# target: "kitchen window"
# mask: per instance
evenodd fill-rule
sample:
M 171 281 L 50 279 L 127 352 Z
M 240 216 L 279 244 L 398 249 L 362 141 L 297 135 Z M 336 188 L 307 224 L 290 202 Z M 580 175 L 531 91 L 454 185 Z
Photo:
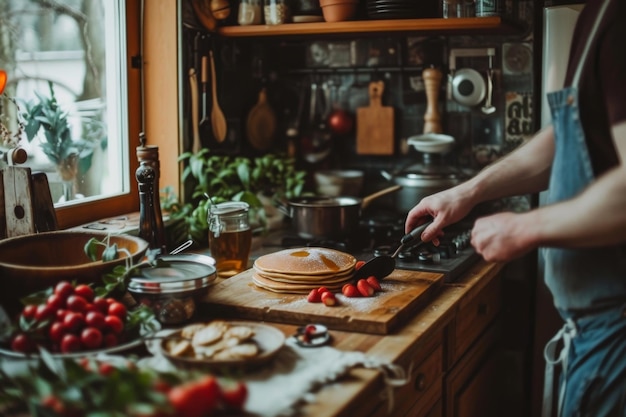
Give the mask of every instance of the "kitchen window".
M 135 152 L 141 126 L 140 71 L 130 66 L 138 61 L 140 30 L 140 0 L 0 0 L 0 67 L 8 73 L 8 83 L 0 106 L 3 124 L 12 132 L 18 132 L 18 110 L 26 124 L 17 144 L 15 138 L 3 138 L 2 151 L 17 145 L 27 150 L 29 157 L 24 165 L 46 173 L 57 214 L 60 229 L 106 217 L 136 211 L 138 206 L 137 188 L 133 173 L 137 166 Z M 15 98 L 13 103 L 5 97 Z

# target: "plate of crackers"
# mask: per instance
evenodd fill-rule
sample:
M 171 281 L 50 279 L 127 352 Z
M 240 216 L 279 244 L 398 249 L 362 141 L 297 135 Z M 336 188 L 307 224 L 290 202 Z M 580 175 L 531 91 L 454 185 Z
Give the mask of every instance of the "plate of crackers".
M 251 367 L 265 363 L 274 357 L 285 343 L 285 336 L 282 331 L 272 326 L 262 323 L 247 321 L 234 321 L 217 319 L 212 321 L 193 323 L 180 328 L 163 330 L 159 332 L 151 339 L 146 341 L 146 346 L 151 353 L 163 355 L 169 360 L 177 365 L 188 366 L 200 366 L 217 369 L 221 368 L 244 367 Z

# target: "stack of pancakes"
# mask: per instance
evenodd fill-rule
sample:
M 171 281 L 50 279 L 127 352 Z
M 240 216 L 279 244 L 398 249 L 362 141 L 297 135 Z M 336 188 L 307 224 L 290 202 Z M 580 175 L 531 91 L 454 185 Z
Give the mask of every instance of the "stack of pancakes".
M 255 261 L 253 266 L 254 272 L 252 277 L 253 281 L 257 286 L 274 292 L 289 293 L 308 293 L 312 289 L 324 286 L 331 290 L 338 290 L 352 278 L 357 260 L 352 255 L 336 250 L 319 247 L 304 247 L 283 250 L 262 256 Z

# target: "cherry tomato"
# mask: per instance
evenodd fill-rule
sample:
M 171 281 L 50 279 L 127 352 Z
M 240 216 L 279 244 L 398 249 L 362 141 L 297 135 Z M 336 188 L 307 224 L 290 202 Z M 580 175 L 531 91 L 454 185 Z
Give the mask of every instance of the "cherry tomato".
M 118 336 L 114 333 L 110 332 L 103 334 L 103 346 L 108 348 L 116 346 L 120 343 L 119 342 Z
M 56 310 L 55 310 L 48 305 L 46 304 L 41 304 L 36 307 L 35 318 L 38 321 L 42 321 L 55 316 L 56 314 Z
M 108 376 L 117 369 L 111 364 L 107 362 L 102 362 L 99 364 L 98 371 L 100 375 Z
M 96 349 L 102 346 L 103 338 L 102 332 L 98 329 L 93 327 L 87 327 L 82 330 L 80 336 L 80 340 L 82 344 L 89 349 Z
M 62 337 L 60 348 L 62 353 L 69 353 L 81 351 L 82 347 L 80 338 L 76 335 L 69 333 Z
M 105 322 L 105 327 L 115 334 L 120 334 L 122 333 L 124 328 L 124 324 L 121 318 L 117 316 L 113 315 L 108 315 L 104 318 Z
M 66 281 L 59 281 L 61 282 L 57 283 L 54 289 L 54 293 L 64 298 L 68 297 L 74 293 L 74 287 L 70 282 Z
M 70 311 L 66 315 L 63 322 L 68 331 L 73 332 L 77 332 L 81 330 L 85 325 L 85 319 L 82 313 L 75 312 Z
M 35 304 L 29 304 L 24 307 L 22 311 L 22 315 L 25 319 L 29 319 L 30 320 L 34 318 L 36 313 L 37 305 Z
M 84 284 L 80 284 L 75 287 L 74 292 L 75 294 L 80 296 L 84 298 L 86 301 L 91 302 L 94 300 L 95 295 L 94 290 L 88 285 Z
M 66 298 L 63 297 L 57 294 L 53 293 L 48 298 L 46 304 L 54 310 L 56 311 L 57 310 L 65 308 L 66 302 Z
M 93 301 L 93 305 L 95 306 L 97 310 L 104 314 L 108 314 L 108 310 L 109 304 L 105 298 L 99 297 L 95 297 Z
M 111 315 L 116 316 L 122 319 L 125 319 L 127 312 L 125 305 L 120 302 L 115 301 L 117 302 L 110 303 L 108 311 L 108 315 Z
M 52 341 L 56 343 L 60 343 L 64 335 L 68 333 L 68 331 L 63 322 L 59 321 L 55 321 L 51 326 L 49 330 L 49 336 Z
M 106 327 L 105 316 L 101 312 L 97 311 L 89 311 L 85 316 L 85 321 L 87 326 L 94 327 L 98 329 L 103 329 Z
M 67 410 L 62 400 L 55 396 L 51 394 L 46 396 L 41 399 L 41 405 L 45 408 L 52 410 L 55 414 L 61 416 L 66 415 Z
M 222 384 L 220 388 L 220 400 L 227 408 L 235 410 L 242 410 L 246 401 L 248 396 L 248 392 L 247 385 L 241 381 L 236 381 L 238 382 Z
M 64 321 L 65 317 L 68 313 L 69 311 L 65 309 L 58 309 L 56 312 L 56 320 L 59 321 Z
M 79 312 L 85 312 L 88 306 L 88 303 L 86 299 L 81 296 L 77 295 L 70 295 L 67 299 L 67 309 L 72 311 Z
M 168 393 L 168 400 L 175 410 L 178 417 L 200 417 L 211 414 L 216 408 L 219 397 L 219 386 L 214 376 L 205 376 L 199 380 L 186 383 L 173 387 Z
M 25 334 L 21 333 L 15 335 L 11 343 L 11 350 L 22 353 L 29 353 L 35 351 L 35 346 L 31 339 Z

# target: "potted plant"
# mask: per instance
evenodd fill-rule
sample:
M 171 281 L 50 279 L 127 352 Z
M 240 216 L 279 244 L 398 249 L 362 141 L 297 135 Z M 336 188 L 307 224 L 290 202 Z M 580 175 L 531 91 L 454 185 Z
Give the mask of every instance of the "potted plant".
M 184 221 L 187 237 L 199 242 L 205 242 L 208 238 L 208 225 L 207 216 L 209 205 L 227 201 L 243 201 L 249 204 L 251 209 L 251 225 L 265 232 L 269 229 L 268 217 L 277 212 L 273 204 L 274 199 L 288 199 L 301 195 L 304 189 L 306 172 L 295 168 L 295 159 L 279 154 L 268 154 L 254 158 L 241 156 L 213 155 L 206 148 L 196 153 L 186 152 L 178 159 L 187 163 L 182 175 L 182 180 L 192 183 L 193 189 L 190 202 L 180 205 L 175 198 L 166 199 L 163 205 L 165 210 L 170 212 L 173 219 L 180 219 Z
M 29 142 L 32 142 L 35 138 L 39 139 L 41 149 L 56 169 L 63 182 L 65 201 L 73 199 L 74 195 L 73 191 L 75 180 L 79 170 L 79 160 L 90 157 L 94 149 L 94 143 L 81 139 L 73 140 L 68 119 L 68 113 L 62 110 L 57 101 L 52 82 L 48 82 L 51 97 L 45 97 L 36 92 L 38 100 L 24 104 L 25 111 L 22 115 L 25 121 L 24 131 Z

